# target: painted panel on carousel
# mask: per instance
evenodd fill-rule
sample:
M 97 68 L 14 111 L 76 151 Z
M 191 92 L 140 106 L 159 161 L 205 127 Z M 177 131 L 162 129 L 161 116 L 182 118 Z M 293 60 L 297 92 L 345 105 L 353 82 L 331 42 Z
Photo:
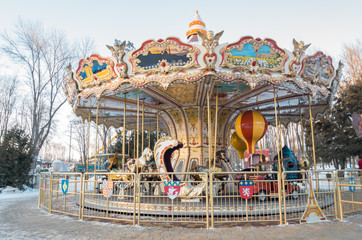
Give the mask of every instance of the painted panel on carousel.
M 151 40 L 147 41 L 142 44 L 141 48 L 133 52 L 130 58 L 130 62 L 132 63 L 132 73 L 150 73 L 161 72 L 166 73 L 170 71 L 179 70 L 195 67 L 198 67 L 199 65 L 196 60 L 199 50 L 188 44 L 182 43 L 179 39 L 175 38 L 168 38 L 165 40 L 161 39 L 157 41 Z
M 307 58 L 303 60 L 304 64 L 304 69 L 302 75 L 306 78 L 312 81 L 317 83 L 321 83 L 326 86 L 329 86 L 330 81 L 332 80 L 335 74 L 334 72 L 334 68 L 332 63 L 332 59 L 330 56 L 326 56 L 323 52 L 317 52 L 316 54 Z
M 221 65 L 223 67 L 246 69 L 250 70 L 251 72 L 255 72 L 259 70 L 266 71 L 264 70 L 275 72 L 280 71 L 284 71 L 284 64 L 287 56 L 284 50 L 278 47 L 275 41 L 270 39 L 266 39 L 262 40 L 259 38 L 255 39 L 252 37 L 243 37 L 237 42 L 233 44 L 228 45 L 220 51 L 223 57 Z
M 89 57 L 85 59 L 83 59 L 79 62 L 79 66 L 76 72 L 76 77 L 80 83 L 81 87 L 85 87 L 97 85 L 101 84 L 101 83 L 112 79 L 117 77 L 114 68 L 114 62 L 108 58 L 103 58 L 96 54 L 94 54 Z

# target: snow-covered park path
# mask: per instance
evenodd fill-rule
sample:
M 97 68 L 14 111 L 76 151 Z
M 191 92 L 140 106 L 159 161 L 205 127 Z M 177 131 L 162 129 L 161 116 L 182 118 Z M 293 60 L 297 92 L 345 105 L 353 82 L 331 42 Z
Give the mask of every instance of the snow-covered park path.
M 4 193 L 0 194 L 0 239 L 127 239 L 145 239 L 149 240 L 156 239 L 193 239 L 191 240 L 206 239 L 330 239 L 361 239 L 362 233 L 362 214 L 348 218 L 345 222 L 333 221 L 322 223 L 303 225 L 275 226 L 261 227 L 238 227 L 225 229 L 201 229 L 179 228 L 162 228 L 140 227 L 125 226 L 108 223 L 103 223 L 87 221 L 82 221 L 72 218 L 53 214 L 49 214 L 37 207 L 38 196 L 37 192 L 32 192 L 28 193 Z

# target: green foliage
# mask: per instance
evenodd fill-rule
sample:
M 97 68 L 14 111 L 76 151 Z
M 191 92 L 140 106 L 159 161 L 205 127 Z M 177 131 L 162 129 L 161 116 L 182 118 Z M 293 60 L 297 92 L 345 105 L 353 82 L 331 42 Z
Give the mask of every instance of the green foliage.
M 362 89 L 361 80 L 355 85 L 351 85 L 347 87 L 342 91 L 333 108 L 329 110 L 322 116 L 317 117 L 314 122 L 314 135 L 315 141 L 316 159 L 326 163 L 333 163 L 336 168 L 344 169 L 346 166 L 347 158 L 360 155 L 362 152 L 362 139 L 357 137 L 356 133 L 352 125 L 352 114 L 355 112 L 360 112 L 362 108 L 361 106 L 362 102 Z M 309 122 L 306 125 L 306 136 L 309 158 L 312 159 L 312 145 Z
M 32 152 L 30 145 L 29 137 L 26 135 L 24 130 L 14 127 L 5 134 L 3 140 L 0 145 L 0 186 L 2 187 L 9 186 L 16 187 L 23 190 L 23 185 L 29 185 L 29 181 L 30 177 L 29 174 L 31 167 L 33 161 Z
M 132 130 L 126 132 L 126 136 L 125 149 L 127 155 L 128 153 L 128 148 L 129 150 L 129 156 L 133 158 L 137 156 L 134 152 L 134 143 L 135 145 L 136 141 L 134 138 L 134 130 Z M 150 146 L 151 144 L 151 149 L 153 152 L 154 145 L 156 142 L 156 132 L 152 131 L 150 136 L 149 131 L 145 131 L 144 136 L 144 148 L 149 147 L 149 137 L 151 137 Z M 110 150 L 110 152 L 114 152 L 113 153 L 117 152 L 121 154 L 122 152 L 122 146 L 123 138 L 122 134 L 119 134 L 115 141 L 115 143 L 111 145 Z M 145 149 L 141 149 L 142 145 L 141 134 L 139 136 L 139 156 L 141 156 L 142 152 Z

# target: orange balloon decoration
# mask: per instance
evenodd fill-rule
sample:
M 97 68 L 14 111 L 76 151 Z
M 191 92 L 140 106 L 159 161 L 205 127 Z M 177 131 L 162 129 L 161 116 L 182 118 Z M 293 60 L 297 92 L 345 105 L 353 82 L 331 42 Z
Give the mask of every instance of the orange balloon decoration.
M 237 118 L 235 122 L 235 129 L 237 134 L 240 138 L 246 142 L 247 146 L 247 150 L 249 154 L 255 153 L 255 146 L 258 141 L 265 135 L 268 125 L 266 120 L 264 116 L 257 111 L 247 111 L 245 112 L 240 114 Z
M 234 132 L 231 137 L 231 145 L 238 151 L 239 159 L 244 159 L 244 154 L 247 148 L 247 145 L 244 140 L 243 140 L 238 136 L 236 132 Z

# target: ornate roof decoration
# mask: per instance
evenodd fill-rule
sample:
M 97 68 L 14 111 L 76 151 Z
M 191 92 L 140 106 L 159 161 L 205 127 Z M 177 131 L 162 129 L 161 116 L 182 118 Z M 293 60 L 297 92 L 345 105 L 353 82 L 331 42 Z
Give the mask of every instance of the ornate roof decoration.
M 187 31 L 186 35 L 189 43 L 192 42 L 198 42 L 199 40 L 197 36 L 197 33 L 200 32 L 206 34 L 206 28 L 205 24 L 201 19 L 200 15 L 199 14 L 197 10 L 196 12 L 193 19 L 193 20 L 189 25 L 189 31 Z
M 75 77 L 77 79 L 81 89 L 88 87 L 91 87 L 96 85 L 100 85 L 101 83 L 118 77 L 114 69 L 114 63 L 111 59 L 107 58 L 103 58 L 96 54 L 94 54 L 89 57 L 85 59 L 80 60 L 78 69 L 76 70 Z
M 195 113 L 188 109 L 197 109 L 201 118 L 206 118 L 202 115 L 206 100 L 206 92 L 211 89 L 211 100 L 213 105 L 217 94 L 221 112 L 229 113 L 224 120 L 228 125 L 235 120 L 234 116 L 242 111 L 255 110 L 261 111 L 269 122 L 274 118 L 274 96 L 276 96 L 281 116 L 284 122 L 299 121 L 301 112 L 304 117 L 310 117 L 307 109 L 309 96 L 313 96 L 312 105 L 314 114 L 323 113 L 328 106 L 332 104 L 334 95 L 338 87 L 343 65 L 339 65 L 336 71 L 331 58 L 322 52 L 318 52 L 311 56 L 306 55 L 305 51 L 310 45 L 293 39 L 294 50 L 290 51 L 279 47 L 275 41 L 271 39 L 254 38 L 250 36 L 241 37 L 239 41 L 230 44 L 220 42 L 223 31 L 215 34 L 211 31 L 206 32 L 204 24 L 196 11 L 194 20 L 190 25 L 190 34 L 196 36 L 200 41 L 196 44 L 188 44 L 174 37 L 164 39 L 145 41 L 137 50 L 125 53 L 124 48 L 126 44 L 117 42 L 112 46 L 107 46 L 113 55 L 107 59 L 95 54 L 81 60 L 76 71 L 72 72 L 71 66 L 66 67 L 68 74 L 63 82 L 63 89 L 76 114 L 87 118 L 90 109 L 95 116 L 96 101 L 103 101 L 101 122 L 110 126 L 120 126 L 119 117 L 123 110 L 119 103 L 123 101 L 124 93 L 137 92 L 139 91 L 152 100 L 146 104 L 147 116 L 154 126 L 155 113 L 160 110 L 165 121 L 164 127 L 174 128 L 178 127 L 177 123 L 169 125 L 169 120 L 175 115 L 173 110 L 177 109 L 181 113 L 181 118 L 188 118 Z M 127 102 L 131 109 L 127 114 L 127 123 L 135 125 L 136 99 L 128 93 Z M 201 141 L 196 138 L 194 142 Z M 224 127 L 226 132 L 229 127 Z
M 186 69 L 197 67 L 200 65 L 197 62 L 197 55 L 199 54 L 199 50 L 188 44 L 182 43 L 179 39 L 170 37 L 165 40 L 161 39 L 157 41 L 151 40 L 146 41 L 142 45 L 138 50 L 134 51 L 129 59 L 132 65 L 132 73 L 153 73 L 158 72 L 167 73 L 171 71 L 181 70 Z
M 270 39 L 266 39 L 262 40 L 259 38 L 254 39 L 254 38 L 249 36 L 241 38 L 238 42 L 228 45 L 220 51 L 222 57 L 222 61 L 221 66 L 226 67 L 240 69 L 246 69 L 253 73 L 257 71 L 284 72 L 284 65 L 288 57 L 285 51 L 279 48 L 274 40 Z

